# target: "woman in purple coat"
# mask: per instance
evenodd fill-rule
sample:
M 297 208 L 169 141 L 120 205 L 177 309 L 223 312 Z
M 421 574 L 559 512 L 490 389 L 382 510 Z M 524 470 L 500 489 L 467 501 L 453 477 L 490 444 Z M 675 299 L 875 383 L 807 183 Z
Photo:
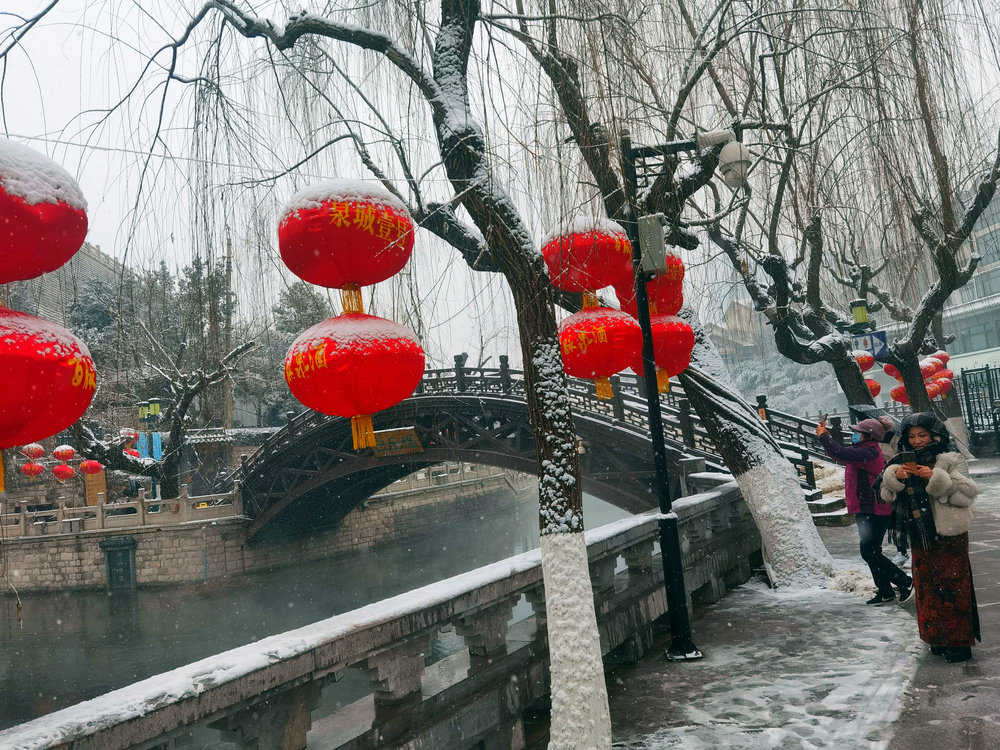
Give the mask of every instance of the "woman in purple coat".
M 825 451 L 831 458 L 845 466 L 845 496 L 848 512 L 854 514 L 859 535 L 861 556 L 868 565 L 877 590 L 875 596 L 865 603 L 871 605 L 884 605 L 896 600 L 893 584 L 898 588 L 900 603 L 907 601 L 912 595 L 913 580 L 882 553 L 882 543 L 891 522 L 892 505 L 877 498 L 872 486 L 886 466 L 879 444 L 885 434 L 885 427 L 877 419 L 866 419 L 848 427 L 852 432 L 852 445 L 841 445 L 834 441 L 823 422 L 817 426 L 816 431 Z

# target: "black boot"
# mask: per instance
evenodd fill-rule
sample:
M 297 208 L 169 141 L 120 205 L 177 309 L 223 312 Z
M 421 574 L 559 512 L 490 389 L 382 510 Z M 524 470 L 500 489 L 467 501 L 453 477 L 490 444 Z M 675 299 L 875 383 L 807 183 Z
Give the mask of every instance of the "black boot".
M 948 647 L 945 653 L 945 660 L 950 663 L 957 663 L 970 660 L 972 657 L 971 647 Z
M 941 646 L 930 646 L 930 653 L 934 655 L 941 656 L 946 654 L 947 647 Z

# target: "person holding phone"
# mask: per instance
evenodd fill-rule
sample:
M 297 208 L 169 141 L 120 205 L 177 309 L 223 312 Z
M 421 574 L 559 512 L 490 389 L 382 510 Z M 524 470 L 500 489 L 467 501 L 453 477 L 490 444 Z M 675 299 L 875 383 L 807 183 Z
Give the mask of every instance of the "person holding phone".
M 817 425 L 816 432 L 825 451 L 832 459 L 845 466 L 845 498 L 848 512 L 854 514 L 859 536 L 860 554 L 869 567 L 876 590 L 875 596 L 865 603 L 872 605 L 885 605 L 897 600 L 894 584 L 898 589 L 900 602 L 906 602 L 911 597 L 913 581 L 908 575 L 883 554 L 882 545 L 891 520 L 892 504 L 881 502 L 873 487 L 886 465 L 879 444 L 885 433 L 885 428 L 877 419 L 866 419 L 848 427 L 852 432 L 852 445 L 839 445 L 830 435 L 824 419 Z
M 971 660 L 973 640 L 982 641 L 968 549 L 972 515 L 970 510 L 979 489 L 970 477 L 965 458 L 953 447 L 947 427 L 931 413 L 917 413 L 906 418 L 900 426 L 899 453 L 892 459 L 882 475 L 881 498 L 894 503 L 890 539 L 909 541 L 916 592 L 917 621 L 920 638 L 930 645 L 932 653 L 944 656 L 949 663 Z

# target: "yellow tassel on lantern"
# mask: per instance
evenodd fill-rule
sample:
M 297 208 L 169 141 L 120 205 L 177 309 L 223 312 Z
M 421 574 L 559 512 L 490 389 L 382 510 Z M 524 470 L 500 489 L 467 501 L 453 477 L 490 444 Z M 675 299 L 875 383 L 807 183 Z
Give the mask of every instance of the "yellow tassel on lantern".
M 363 448 L 374 448 L 376 444 L 371 416 L 369 415 L 358 415 L 351 418 L 352 428 L 353 446 L 356 451 Z
M 5 492 L 5 484 L 4 479 L 5 471 L 3 457 L 3 453 L 0 449 L 0 493 Z
M 613 389 L 609 377 L 599 377 L 594 380 L 596 391 L 597 399 L 608 400 L 614 397 Z
M 363 304 L 363 300 L 359 285 L 355 284 L 348 284 L 341 288 L 341 294 L 343 310 L 344 313 L 355 313 L 364 314 Z
M 658 393 L 665 393 L 669 392 L 669 373 L 665 370 L 657 369 L 656 374 L 657 382 Z
M 582 306 L 584 310 L 593 309 L 597 308 L 599 305 L 598 299 L 596 293 L 591 291 L 582 292 Z

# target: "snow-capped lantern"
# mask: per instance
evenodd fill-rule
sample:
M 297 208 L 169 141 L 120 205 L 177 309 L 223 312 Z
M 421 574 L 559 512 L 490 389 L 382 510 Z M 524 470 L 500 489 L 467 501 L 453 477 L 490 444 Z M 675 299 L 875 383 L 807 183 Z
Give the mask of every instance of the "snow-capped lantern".
M 32 481 L 43 473 L 44 473 L 44 466 L 33 461 L 28 461 L 20 467 L 21 472 Z
M 73 459 L 75 455 L 75 450 L 72 446 L 66 445 L 60 445 L 53 450 L 53 457 L 62 462 L 66 462 Z
M 45 451 L 44 447 L 37 443 L 30 443 L 21 447 L 20 452 L 26 457 L 31 460 L 37 459 L 45 455 Z
M 940 394 L 942 398 L 945 398 L 947 393 L 951 391 L 953 387 L 953 380 L 949 378 L 936 378 L 932 381 L 937 385 Z
M 658 315 L 650 318 L 658 391 L 662 393 L 669 391 L 669 378 L 681 374 L 689 365 L 695 342 L 694 330 L 679 317 Z M 641 356 L 631 365 L 634 372 L 641 377 L 645 375 L 644 364 Z
M 360 288 L 388 279 L 402 269 L 411 255 L 414 243 L 414 225 L 406 206 L 394 195 L 379 185 L 353 180 L 332 180 L 318 183 L 295 194 L 284 207 L 278 229 L 279 249 L 282 260 L 295 275 L 307 282 L 325 287 L 341 289 L 345 312 L 363 313 Z
M 0 308 L 0 393 L 0 450 L 33 442 L 60 432 L 80 418 L 90 403 L 96 389 L 96 371 L 87 347 L 62 326 L 17 311 Z M 0 464 L 0 491 L 2 491 L 2 468 Z
M 75 471 L 72 466 L 65 463 L 61 463 L 54 466 L 52 470 L 53 475 L 62 483 L 69 479 L 73 478 L 75 475 Z
M 394 405 L 410 396 L 423 376 L 425 362 L 424 353 L 415 333 L 392 321 L 364 314 L 343 314 L 314 325 L 299 336 L 288 351 L 285 361 L 285 378 L 293 395 L 305 406 L 325 414 L 351 418 L 355 449 L 375 446 L 371 415 Z
M 668 254 L 668 263 L 670 258 L 675 258 L 680 267 L 678 272 L 672 265 L 667 273 L 657 275 L 647 281 L 647 292 L 650 316 L 659 315 L 673 316 L 679 312 L 683 304 L 683 284 L 684 268 L 680 258 Z M 616 287 L 616 292 L 621 309 L 634 317 L 638 318 L 635 288 L 630 279 L 629 287 Z
M 935 373 L 943 369 L 944 369 L 944 362 L 935 358 L 926 358 L 919 361 L 920 372 L 925 379 L 930 377 Z
M 946 367 L 934 373 L 931 378 L 935 380 L 940 380 L 944 379 L 953 380 L 955 375 L 953 371 Z
M 79 471 L 84 474 L 90 476 L 98 474 L 104 469 L 103 465 L 98 461 L 89 459 L 81 462 L 79 466 Z
M 614 397 L 609 377 L 629 366 L 642 347 L 642 332 L 635 320 L 626 313 L 609 308 L 590 308 L 574 314 L 563 320 L 559 326 L 559 337 L 564 369 L 569 376 L 594 380 L 598 399 L 609 399 Z
M 0 137 L 0 284 L 35 278 L 63 266 L 81 248 L 87 232 L 86 202 L 76 181 L 58 164 L 29 148 Z
M 943 350 L 939 350 L 930 355 L 931 359 L 932 358 L 940 360 L 943 364 L 947 365 L 950 359 L 950 355 Z
M 870 353 L 862 350 L 853 352 L 853 356 L 859 367 L 862 372 L 866 372 L 874 366 L 875 362 L 874 356 Z
M 552 284 L 563 291 L 585 293 L 584 308 L 597 306 L 593 294 L 597 290 L 616 284 L 622 284 L 632 276 L 632 247 L 625 231 L 618 223 L 609 220 L 578 217 L 566 227 L 548 236 L 542 243 L 542 253 Z
M 932 400 L 936 398 L 941 395 L 940 384 L 935 381 L 930 381 L 925 383 L 925 387 L 928 398 Z
M 881 386 L 879 382 L 873 379 L 865 379 L 866 385 L 870 393 L 873 398 L 877 397 L 881 391 Z
M 909 404 L 909 398 L 903 385 L 893 387 L 890 391 L 890 398 L 894 401 L 904 404 Z
M 884 373 L 890 377 L 900 381 L 902 380 L 902 375 L 898 368 L 891 364 L 887 363 L 888 364 L 884 364 L 882 368 Z

